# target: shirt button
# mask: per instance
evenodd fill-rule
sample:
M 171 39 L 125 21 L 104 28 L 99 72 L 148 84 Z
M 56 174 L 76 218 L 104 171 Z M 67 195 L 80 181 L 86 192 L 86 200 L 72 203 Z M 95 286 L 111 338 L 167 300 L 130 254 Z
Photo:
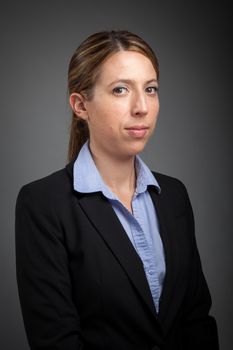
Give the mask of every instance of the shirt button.
M 151 276 L 153 273 L 153 272 L 154 271 L 150 270 L 148 271 Z

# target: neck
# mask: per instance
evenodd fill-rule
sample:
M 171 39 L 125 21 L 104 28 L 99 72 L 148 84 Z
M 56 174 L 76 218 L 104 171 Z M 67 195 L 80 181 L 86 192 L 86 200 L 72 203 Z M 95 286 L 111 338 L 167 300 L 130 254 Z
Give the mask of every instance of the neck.
M 135 156 L 130 156 L 126 158 L 114 158 L 106 154 L 101 154 L 97 150 L 92 150 L 90 145 L 90 150 L 95 163 L 104 181 L 107 185 L 115 193 L 134 193 L 136 182 L 135 165 L 134 167 Z

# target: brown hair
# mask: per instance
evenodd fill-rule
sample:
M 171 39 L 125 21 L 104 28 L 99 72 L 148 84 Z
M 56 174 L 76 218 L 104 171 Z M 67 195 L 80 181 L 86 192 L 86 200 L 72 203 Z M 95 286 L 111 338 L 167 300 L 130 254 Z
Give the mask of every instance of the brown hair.
M 157 57 L 149 45 L 141 38 L 137 35 L 126 31 L 121 30 L 113 31 L 104 31 L 93 34 L 86 39 L 81 44 L 76 50 L 71 58 L 68 71 L 68 84 L 69 94 L 76 92 L 82 94 L 85 98 L 90 100 L 93 95 L 93 89 L 103 62 L 113 54 L 122 50 L 127 51 L 137 51 L 149 58 L 157 74 L 157 78 L 159 78 L 159 67 Z M 82 146 L 89 137 L 88 123 L 80 118 L 73 112 L 70 130 L 70 136 L 68 154 L 68 160 L 71 161 L 76 158 Z

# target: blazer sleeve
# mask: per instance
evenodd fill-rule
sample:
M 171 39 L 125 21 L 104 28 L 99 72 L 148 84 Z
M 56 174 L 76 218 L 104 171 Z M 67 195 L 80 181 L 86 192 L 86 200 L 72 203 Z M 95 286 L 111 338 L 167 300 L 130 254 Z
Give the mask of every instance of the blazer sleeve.
M 53 206 L 34 193 L 31 189 L 30 185 L 26 185 L 21 190 L 17 198 L 16 207 L 15 233 L 16 237 L 16 263 L 17 279 L 19 295 L 25 328 L 29 344 L 32 350 L 65 350 L 77 350 L 84 349 L 83 344 L 80 338 L 80 323 L 78 314 L 75 306 L 72 301 L 72 295 L 71 284 L 68 267 L 68 259 L 61 227 Z
M 216 323 L 215 319 L 211 316 L 209 314 L 212 302 L 208 287 L 203 272 L 200 257 L 198 250 L 195 236 L 194 219 L 193 212 L 186 189 L 185 190 L 186 205 L 193 249 L 192 264 L 190 274 L 189 285 L 184 299 L 183 328 L 183 337 L 184 349 L 190 350 L 205 349 L 218 350 L 219 348 L 218 335 Z

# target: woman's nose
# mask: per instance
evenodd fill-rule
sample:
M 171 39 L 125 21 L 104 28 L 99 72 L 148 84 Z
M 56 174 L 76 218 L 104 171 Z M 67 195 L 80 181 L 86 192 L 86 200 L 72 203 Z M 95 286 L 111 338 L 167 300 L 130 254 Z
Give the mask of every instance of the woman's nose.
M 148 112 L 148 107 L 146 97 L 144 93 L 138 93 L 134 95 L 132 99 L 132 115 L 137 117 L 138 116 L 145 116 Z

